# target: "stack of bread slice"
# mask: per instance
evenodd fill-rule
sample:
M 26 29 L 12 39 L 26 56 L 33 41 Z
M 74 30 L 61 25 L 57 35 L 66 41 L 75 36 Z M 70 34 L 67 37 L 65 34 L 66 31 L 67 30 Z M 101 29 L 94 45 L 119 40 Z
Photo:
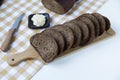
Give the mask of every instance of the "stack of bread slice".
M 69 49 L 74 48 L 79 46 L 83 46 L 90 43 L 95 40 L 95 39 L 103 34 L 110 29 L 110 22 L 108 18 L 98 13 L 94 13 L 90 14 L 91 13 L 85 13 L 87 14 L 83 14 L 78 17 L 77 18 L 59 25 L 56 25 L 50 28 L 44 30 L 43 32 L 35 34 L 30 40 L 30 41 L 34 48 L 38 51 L 45 62 L 50 62 L 54 60 L 54 59 L 65 51 Z

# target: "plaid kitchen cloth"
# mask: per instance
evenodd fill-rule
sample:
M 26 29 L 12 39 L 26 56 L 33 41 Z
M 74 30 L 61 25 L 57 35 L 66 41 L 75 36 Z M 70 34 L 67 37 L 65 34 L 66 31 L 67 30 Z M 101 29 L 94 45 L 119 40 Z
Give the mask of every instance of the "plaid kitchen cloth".
M 10 55 L 11 54 L 15 54 L 23 51 L 27 49 L 30 44 L 29 41 L 30 37 L 36 33 L 43 31 L 41 30 L 32 30 L 28 28 L 28 17 L 30 14 L 37 13 L 49 13 L 51 18 L 52 18 L 51 25 L 52 27 L 52 25 L 64 23 L 66 21 L 68 21 L 74 18 L 75 18 L 81 14 L 88 12 L 94 12 L 100 8 L 106 1 L 107 0 L 86 0 L 78 1 L 74 6 L 67 14 L 61 15 L 56 14 L 52 12 L 47 9 L 42 5 L 41 0 L 4 0 L 4 2 L 0 8 L 0 46 L 3 41 L 3 39 L 8 31 L 11 27 L 15 20 L 20 14 L 24 13 L 26 14 L 24 18 L 23 19 L 18 31 L 17 31 L 15 35 L 16 37 L 14 41 L 11 46 L 10 50 L 8 52 L 4 52 L 0 51 L 0 80 L 29 80 L 34 76 L 37 71 L 39 71 L 42 66 L 42 63 L 39 61 L 35 60 L 31 60 L 25 61 L 21 63 L 16 66 L 13 67 L 8 65 L 8 64 L 6 61 L 6 56 Z

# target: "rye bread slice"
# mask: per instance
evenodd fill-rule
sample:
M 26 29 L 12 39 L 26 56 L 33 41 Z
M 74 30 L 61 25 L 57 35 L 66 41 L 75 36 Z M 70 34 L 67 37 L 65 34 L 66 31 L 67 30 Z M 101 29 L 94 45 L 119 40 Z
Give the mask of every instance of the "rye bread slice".
M 76 24 L 76 26 L 77 24 L 81 31 L 81 41 L 79 45 L 85 45 L 89 38 L 89 30 L 87 26 L 84 22 L 79 20 L 79 21 L 75 19 L 70 22 L 72 22 Z
M 76 20 L 79 20 L 84 22 L 87 26 L 89 30 L 89 38 L 87 42 L 85 43 L 87 44 L 91 42 L 95 39 L 95 27 L 92 21 L 88 18 L 83 16 L 79 16 Z
M 92 15 L 88 13 L 81 15 L 88 18 L 93 22 L 93 23 L 95 27 L 95 36 L 98 37 L 100 33 L 100 26 L 98 21 L 95 16 Z
M 82 38 L 81 34 L 81 30 L 78 25 L 72 22 L 67 22 L 62 25 L 64 25 L 69 27 L 72 31 L 74 35 L 74 42 L 72 46 L 73 48 L 79 46 L 79 45 L 81 41 L 81 36 Z
M 111 24 L 108 18 L 104 16 L 103 17 L 106 23 L 106 27 L 105 30 L 108 31 L 111 25 Z
M 36 50 L 40 55 L 44 61 L 48 63 L 49 62 L 53 61 L 56 57 L 58 54 L 58 46 L 56 42 L 53 38 L 49 36 L 44 34 L 38 33 L 39 34 L 35 34 L 35 35 L 31 37 L 30 42 L 31 44 Z
M 65 41 L 65 44 L 64 51 L 71 48 L 73 44 L 74 40 L 74 36 L 72 31 L 69 27 L 62 25 L 57 25 L 51 28 L 55 30 L 56 30 L 62 34 Z
M 61 33 L 53 29 L 47 29 L 43 31 L 42 34 L 45 34 L 50 36 L 55 39 L 58 45 L 59 51 L 58 50 L 58 55 L 63 52 L 65 41 L 64 43 L 64 39 Z
M 48 9 L 54 12 L 59 14 L 63 14 L 70 10 L 73 6 L 76 1 L 77 0 L 42 0 L 43 5 Z
M 96 17 L 100 25 L 100 32 L 99 36 L 103 34 L 105 30 L 106 26 L 105 20 L 104 19 L 101 14 L 97 13 L 93 13 L 92 15 Z

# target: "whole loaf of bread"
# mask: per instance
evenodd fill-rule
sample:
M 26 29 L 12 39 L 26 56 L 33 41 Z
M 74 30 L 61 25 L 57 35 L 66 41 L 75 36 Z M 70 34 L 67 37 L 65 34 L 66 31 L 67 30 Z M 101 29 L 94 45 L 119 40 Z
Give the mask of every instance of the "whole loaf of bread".
M 42 0 L 43 5 L 48 9 L 58 14 L 63 14 L 67 12 L 72 8 L 74 4 L 77 0 Z
M 1 6 L 4 0 L 0 0 L 0 6 Z

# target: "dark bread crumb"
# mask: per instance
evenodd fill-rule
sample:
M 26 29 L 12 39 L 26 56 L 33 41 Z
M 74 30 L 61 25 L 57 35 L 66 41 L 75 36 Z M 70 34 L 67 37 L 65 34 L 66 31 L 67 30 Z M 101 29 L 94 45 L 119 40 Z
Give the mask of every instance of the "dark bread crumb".
M 39 34 L 35 34 L 35 35 L 31 37 L 30 42 L 31 44 L 36 50 L 40 55 L 44 61 L 48 63 L 49 62 L 53 61 L 56 57 L 58 54 L 58 47 L 57 43 L 53 38 L 49 36 L 44 34 L 38 33 Z

